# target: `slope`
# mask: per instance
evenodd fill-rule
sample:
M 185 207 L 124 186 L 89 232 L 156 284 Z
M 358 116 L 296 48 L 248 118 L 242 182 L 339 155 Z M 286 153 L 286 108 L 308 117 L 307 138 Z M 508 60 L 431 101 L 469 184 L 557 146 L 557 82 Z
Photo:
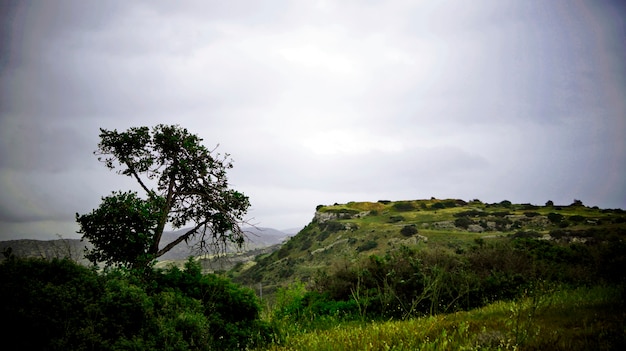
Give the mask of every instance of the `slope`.
M 311 282 L 321 274 L 328 273 L 372 255 L 382 255 L 405 246 L 413 248 L 436 246 L 461 253 L 472 246 L 483 245 L 486 240 L 515 236 L 541 237 L 546 239 L 568 241 L 585 241 L 602 240 L 611 235 L 622 235 L 626 229 L 626 216 L 624 210 L 602 210 L 596 207 L 590 208 L 576 200 L 570 205 L 556 206 L 549 202 L 544 206 L 528 204 L 513 204 L 509 201 L 490 204 L 475 200 L 469 202 L 455 199 L 433 199 L 428 200 L 357 202 L 317 207 L 312 221 L 295 236 L 286 241 L 278 251 L 257 257 L 252 265 L 239 267 L 229 273 L 235 281 L 249 286 L 262 284 L 266 293 L 296 281 Z

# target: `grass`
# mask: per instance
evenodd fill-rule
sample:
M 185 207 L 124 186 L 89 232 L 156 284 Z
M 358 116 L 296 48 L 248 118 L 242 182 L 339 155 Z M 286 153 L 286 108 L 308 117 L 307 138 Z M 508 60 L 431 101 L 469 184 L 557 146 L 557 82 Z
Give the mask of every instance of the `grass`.
M 282 326 L 284 331 L 281 339 L 265 348 L 264 350 L 402 350 L 442 350 L 446 349 L 465 350 L 604 350 L 619 349 L 626 345 L 626 315 L 623 308 L 624 289 L 613 287 L 592 287 L 569 290 L 541 289 L 536 292 L 528 292 L 527 296 L 516 301 L 498 302 L 471 311 L 425 317 L 402 321 L 370 322 L 352 322 L 346 323 L 327 321 L 326 328 L 309 331 L 298 332 L 293 324 Z

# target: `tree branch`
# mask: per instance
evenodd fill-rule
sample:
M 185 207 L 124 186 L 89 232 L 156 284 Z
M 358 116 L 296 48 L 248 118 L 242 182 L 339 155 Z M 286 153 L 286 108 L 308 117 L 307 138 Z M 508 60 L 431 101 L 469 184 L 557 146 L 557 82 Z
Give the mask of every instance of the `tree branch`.
M 162 256 L 164 254 L 170 250 L 181 242 L 188 239 L 191 235 L 195 234 L 199 228 L 207 223 L 207 221 L 204 221 L 188 231 L 184 234 L 179 237 L 172 242 L 167 245 L 162 249 L 157 252 L 155 258 Z
M 154 240 L 150 249 L 150 253 L 158 253 L 158 249 L 159 245 L 167 219 L 167 218 L 172 206 L 172 202 L 174 191 L 175 181 L 174 177 L 170 177 L 170 181 L 168 187 L 166 201 L 162 210 L 161 217 L 157 226 L 155 230 L 155 235 Z
M 144 184 L 142 180 L 137 173 L 131 162 L 126 158 L 125 157 L 124 161 L 131 173 L 138 182 L 142 188 L 146 191 L 147 195 L 154 199 L 155 195 L 154 191 L 150 189 Z

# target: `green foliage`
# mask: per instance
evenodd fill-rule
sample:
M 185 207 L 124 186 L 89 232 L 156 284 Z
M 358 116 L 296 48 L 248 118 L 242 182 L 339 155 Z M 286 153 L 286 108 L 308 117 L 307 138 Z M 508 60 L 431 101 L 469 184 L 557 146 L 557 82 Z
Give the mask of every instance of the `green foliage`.
M 395 223 L 400 222 L 405 220 L 406 219 L 402 216 L 398 215 L 394 216 L 390 216 L 389 219 L 389 223 Z
M 407 225 L 403 227 L 400 231 L 401 234 L 406 237 L 410 237 L 418 233 L 418 231 L 414 223 L 410 225 Z
M 202 249 L 206 251 L 210 248 L 223 249 L 227 243 L 243 244 L 245 236 L 238 226 L 250 205 L 249 200 L 245 195 L 228 187 L 226 171 L 233 167 L 227 155 L 214 154 L 201 144 L 202 139 L 178 126 L 158 125 L 151 130 L 146 127 L 131 128 L 124 132 L 101 129 L 98 151 L 94 152 L 107 168 L 136 180 L 145 193 L 145 198 L 141 198 L 134 192 L 116 192 L 105 198 L 99 208 L 88 214 L 75 216 L 80 228 L 79 233 L 94 244 L 94 248 L 87 256 L 95 263 L 101 261 L 108 265 L 131 267 L 145 267 L 154 259 L 162 255 L 180 242 L 199 237 Z M 190 224 L 194 227 L 163 248 L 159 248 L 162 233 L 167 223 L 176 229 Z M 148 188 L 149 181 L 156 181 L 156 188 Z
M 294 330 L 267 350 L 346 350 L 555 350 L 618 350 L 626 347 L 626 339 L 623 333 L 624 317 L 614 311 L 623 309 L 623 287 L 561 288 L 539 285 L 536 289 L 529 291 L 524 297 L 514 301 L 500 302 L 466 312 L 417 318 L 402 321 L 388 320 L 366 323 L 347 323 L 340 321 L 323 329 L 308 329 Z
M 99 335 L 92 335 L 93 323 L 90 312 L 94 310 L 94 301 L 104 288 L 104 282 L 93 271 L 67 260 L 54 260 L 50 261 L 36 260 L 9 259 L 0 264 L 0 314 L 4 318 L 2 343 L 4 349 L 16 349 L 33 350 L 50 348 L 55 349 L 69 349 L 68 345 L 74 345 L 84 349 L 93 343 L 99 343 Z
M 338 221 L 334 221 L 330 220 L 320 224 L 320 229 L 327 232 L 332 233 L 337 232 L 343 230 L 347 229 L 346 228 L 344 224 Z
M 370 240 L 361 245 L 356 248 L 356 251 L 359 252 L 368 251 L 377 247 L 378 246 L 378 242 L 373 240 Z
M 453 214 L 454 217 L 484 217 L 488 215 L 488 213 L 484 211 L 474 210 L 466 210 L 468 211 L 464 211 L 456 213 Z
M 256 346 L 268 341 L 271 334 L 270 326 L 259 319 L 260 304 L 251 290 L 238 287 L 225 279 L 212 275 L 202 275 L 199 264 L 190 261 L 182 271 L 176 268 L 153 272 L 138 276 L 129 271 L 117 269 L 101 274 L 68 260 L 26 260 L 13 258 L 0 263 L 0 314 L 10 322 L 4 326 L 3 346 L 8 349 L 91 350 L 147 349 L 154 350 L 176 350 L 239 349 Z
M 499 205 L 502 207 L 507 208 L 511 208 L 512 206 L 512 205 L 511 201 L 507 200 L 504 200 L 499 203 Z
M 432 209 L 444 209 L 446 208 L 445 204 L 444 204 L 441 202 L 435 202 L 437 203 L 433 203 L 431 206 Z
M 136 192 L 117 192 L 102 199 L 100 207 L 85 215 L 77 216 L 77 220 L 81 228 L 79 233 L 83 233 L 83 237 L 95 246 L 84 256 L 94 263 L 103 262 L 108 266 L 112 265 L 129 267 L 136 266 L 145 266 L 155 258 L 153 254 L 150 254 L 150 249 L 154 242 L 155 238 L 154 230 L 158 224 L 160 216 L 160 201 L 149 201 L 139 198 Z
M 454 223 L 456 227 L 467 229 L 471 223 L 472 225 L 473 223 L 473 221 L 467 217 L 460 217 L 456 219 L 455 219 Z
M 415 209 L 413 202 L 407 201 L 401 201 L 393 203 L 392 207 L 397 211 L 410 211 Z
M 564 218 L 564 215 L 552 212 L 547 215 L 548 220 L 553 223 L 556 224 L 560 223 Z

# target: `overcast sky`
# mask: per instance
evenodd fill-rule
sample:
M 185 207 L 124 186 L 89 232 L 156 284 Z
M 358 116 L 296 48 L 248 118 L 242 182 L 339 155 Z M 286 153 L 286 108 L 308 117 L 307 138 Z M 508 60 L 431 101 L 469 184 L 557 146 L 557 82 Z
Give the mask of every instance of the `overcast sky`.
M 78 237 L 73 214 L 90 212 L 110 191 L 136 188 L 131 180 L 109 171 L 94 157 L 100 128 L 124 130 L 130 127 L 177 123 L 203 138 L 206 146 L 230 154 L 235 164 L 229 175 L 231 186 L 249 196 L 252 204 L 249 220 L 260 226 L 281 229 L 305 226 L 313 217 L 316 205 L 363 201 L 439 198 L 543 204 L 548 200 L 567 205 L 575 199 L 604 208 L 626 208 L 626 9 L 620 1 L 595 0 L 321 1 L 90 1 L 80 0 L 30 1 L 2 0 L 0 127 L 0 239 Z

